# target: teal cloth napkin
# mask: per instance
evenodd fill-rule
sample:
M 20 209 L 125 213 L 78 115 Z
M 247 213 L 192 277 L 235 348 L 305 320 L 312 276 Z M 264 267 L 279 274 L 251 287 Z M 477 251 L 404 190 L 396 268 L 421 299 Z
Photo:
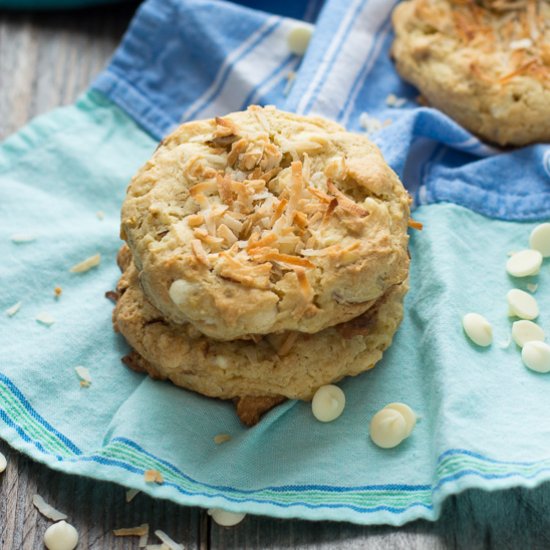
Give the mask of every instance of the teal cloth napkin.
M 524 248 L 534 223 L 495 221 L 456 205 L 443 203 L 419 207 L 414 215 L 426 228 L 411 235 L 411 290 L 407 297 L 405 318 L 392 346 L 374 370 L 340 383 L 348 401 L 343 415 L 330 425 L 315 421 L 308 403 L 289 401 L 271 411 L 254 429 L 241 426 L 230 403 L 212 400 L 129 371 L 119 360 L 129 349 L 111 327 L 112 305 L 103 295 L 116 285 L 119 212 L 128 180 L 153 151 L 157 143 L 116 106 L 97 92 L 90 92 L 76 104 L 35 120 L 0 146 L 0 307 L 4 310 L 21 300 L 21 308 L 14 316 L 0 315 L 0 436 L 16 448 L 55 469 L 119 483 L 180 503 L 270 515 L 399 525 L 417 518 L 437 518 L 444 498 L 472 486 L 491 490 L 519 485 L 531 487 L 550 478 L 550 424 L 544 420 L 550 387 L 550 377 L 526 370 L 514 343 L 505 346 L 511 332 L 505 297 L 509 289 L 528 282 L 509 279 L 504 268 L 508 252 Z M 391 401 L 405 401 L 421 418 L 411 437 L 395 449 L 381 450 L 369 440 L 368 425 L 375 412 Z M 471 310 L 484 314 L 494 325 L 495 343 L 482 351 L 466 339 L 461 328 L 461 316 Z M 546 262 L 536 282 L 541 325 L 550 332 L 550 271 Z M 101 264 L 85 273 L 70 273 L 71 265 L 100 252 Z M 162 485 L 144 483 L 144 470 L 158 469 L 166 480 Z M 90 387 L 81 387 L 74 367 L 87 366 L 93 379 Z M 34 318 L 44 311 L 56 320 L 50 327 L 39 323 Z M 16 245 L 10 236 L 24 233 L 36 239 Z M 231 434 L 232 440 L 217 446 L 212 438 L 219 433 Z M 62 287 L 62 296 L 54 298 L 55 286 Z

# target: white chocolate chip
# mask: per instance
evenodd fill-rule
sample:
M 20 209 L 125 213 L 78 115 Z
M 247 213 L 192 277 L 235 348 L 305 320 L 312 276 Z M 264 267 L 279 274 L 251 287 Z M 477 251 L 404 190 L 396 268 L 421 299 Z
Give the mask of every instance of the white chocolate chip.
M 371 421 L 369 429 L 369 433 L 372 440 L 376 445 L 382 448 L 393 448 L 400 444 L 407 436 L 408 432 L 406 420 L 401 413 L 396 410 L 388 408 L 384 408 L 375 414 Z
M 550 223 L 544 223 L 539 225 L 533 229 L 530 235 L 529 244 L 530 248 L 537 251 L 541 253 L 543 257 L 550 257 Z
M 522 347 L 527 343 L 531 341 L 543 341 L 545 337 L 544 330 L 539 326 L 531 321 L 525 320 L 513 322 L 512 329 L 512 338 L 518 346 Z
M 229 361 L 228 360 L 225 356 L 221 355 L 217 355 L 216 357 L 215 355 L 214 361 L 215 365 L 223 369 L 227 369 L 229 365 Z
M 475 313 L 469 313 L 463 316 L 463 328 L 468 337 L 476 344 L 483 347 L 488 346 L 492 343 L 493 336 L 492 335 L 492 326 L 482 315 Z
M 184 306 L 186 303 L 189 297 L 195 290 L 195 285 L 186 281 L 182 279 L 178 279 L 173 282 L 170 287 L 169 291 L 169 295 L 172 301 L 179 307 Z
M 514 277 L 523 277 L 538 274 L 542 263 L 542 254 L 537 250 L 526 249 L 516 253 L 509 258 L 506 264 L 506 269 L 509 274 Z
M 396 403 L 391 403 L 385 406 L 384 409 L 391 409 L 396 411 L 400 413 L 403 417 L 405 421 L 407 429 L 407 437 L 411 434 L 415 426 L 417 421 L 417 417 L 414 411 L 407 405 L 399 402 L 394 402 Z
M 236 525 L 242 521 L 246 515 L 245 513 L 237 513 L 215 508 L 210 508 L 212 509 L 208 509 L 208 513 L 212 518 L 215 523 L 221 526 L 229 527 Z
M 330 422 L 338 418 L 343 412 L 345 405 L 345 394 L 338 386 L 332 385 L 326 385 L 320 387 L 316 392 L 312 400 L 312 412 L 316 419 L 322 422 Z
M 0 454 L 0 473 L 4 472 L 7 466 L 7 460 L 5 456 L 1 453 Z
M 544 373 L 550 372 L 550 345 L 544 342 L 538 341 L 532 341 L 525 344 L 522 350 L 522 359 L 526 367 L 537 372 Z
M 64 521 L 61 521 L 50 526 L 44 533 L 44 543 L 48 550 L 73 550 L 78 545 L 78 533 L 74 527 Z
M 539 314 L 539 308 L 536 299 L 530 294 L 518 289 L 512 289 L 507 294 L 507 299 L 509 307 L 509 315 L 529 320 L 535 319 Z
M 290 52 L 300 56 L 304 55 L 308 47 L 313 31 L 313 26 L 301 24 L 294 27 L 289 33 L 287 37 L 287 46 Z

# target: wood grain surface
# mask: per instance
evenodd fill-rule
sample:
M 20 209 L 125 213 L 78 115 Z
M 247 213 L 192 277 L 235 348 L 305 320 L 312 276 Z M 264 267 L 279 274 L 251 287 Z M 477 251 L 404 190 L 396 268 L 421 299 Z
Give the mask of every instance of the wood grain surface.
M 111 529 L 149 523 L 152 529 L 162 529 L 187 549 L 330 549 L 334 548 L 380 550 L 392 549 L 537 550 L 550 549 L 550 487 L 546 485 L 533 490 L 517 489 L 492 493 L 469 491 L 446 500 L 440 520 L 434 523 L 419 521 L 397 528 L 383 526 L 365 527 L 341 523 L 282 520 L 249 516 L 237 527 L 226 529 L 212 524 L 204 511 L 180 506 L 140 494 L 128 505 L 125 501 L 125 489 L 117 485 L 58 473 L 32 461 L 0 442 L 0 449 L 8 458 L 8 468 L 0 477 L 0 550 L 33 550 L 42 548 L 42 536 L 50 522 L 41 516 L 32 504 L 32 496 L 38 492 L 48 502 L 67 514 L 80 533 L 79 549 L 101 550 L 138 548 L 137 538 L 115 538 Z M 71 12 L 27 14 L 0 12 L 0 140 L 23 126 L 30 118 L 56 107 L 73 102 L 100 71 L 116 47 L 136 7 L 135 3 L 126 3 L 115 7 Z M 152 535 L 149 543 L 158 543 Z

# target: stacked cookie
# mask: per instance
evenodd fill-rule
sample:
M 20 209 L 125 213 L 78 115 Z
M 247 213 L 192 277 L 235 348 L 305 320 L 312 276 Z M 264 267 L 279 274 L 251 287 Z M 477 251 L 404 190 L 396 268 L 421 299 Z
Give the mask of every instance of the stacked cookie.
M 487 140 L 502 145 L 524 145 L 529 143 L 550 141 L 550 2 L 546 0 L 408 0 L 399 4 L 393 12 L 393 21 L 396 37 L 392 50 L 397 69 L 403 78 L 417 86 L 428 103 L 448 114 L 467 129 Z
M 122 210 L 121 234 L 126 243 L 118 256 L 122 272 L 113 322 L 135 351 L 125 359 L 130 366 L 210 397 L 236 400 L 239 417 L 248 425 L 258 421 L 260 414 L 286 398 L 311 399 L 318 387 L 372 368 L 389 345 L 402 317 L 402 301 L 407 290 L 409 197 L 394 172 L 385 164 L 377 148 L 363 136 L 349 133 L 337 124 L 319 118 L 298 116 L 271 108 L 250 107 L 247 111 L 229 114 L 225 117 L 183 124 L 162 142 L 153 156 L 131 181 Z

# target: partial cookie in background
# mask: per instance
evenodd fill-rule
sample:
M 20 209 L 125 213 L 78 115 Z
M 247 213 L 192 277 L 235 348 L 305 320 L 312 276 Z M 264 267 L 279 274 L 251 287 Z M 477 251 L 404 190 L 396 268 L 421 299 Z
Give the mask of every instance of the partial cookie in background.
M 315 117 L 304 117 L 270 108 L 251 107 L 247 111 L 234 113 L 221 118 L 193 122 L 182 125 L 162 142 L 154 155 L 132 180 L 122 210 L 121 232 L 133 254 L 142 287 L 148 299 L 173 323 L 190 323 L 201 333 L 219 340 L 231 340 L 287 330 L 313 333 L 356 317 L 408 276 L 407 225 L 409 218 L 409 197 L 396 175 L 384 161 L 378 149 L 364 136 L 352 134 L 333 122 Z
M 392 50 L 397 69 L 401 76 L 415 85 L 431 105 L 441 110 L 472 132 L 489 141 L 502 145 L 524 145 L 529 143 L 550 141 L 550 3 L 546 0 L 406 0 L 394 9 L 393 21 L 396 37 Z
M 146 298 L 138 282 L 138 273 L 127 253 L 119 254 L 124 272 L 118 284 L 118 299 L 113 315 L 114 326 L 126 339 L 135 352 L 126 359 L 126 363 L 135 370 L 147 372 L 154 378 L 169 379 L 175 384 L 210 397 L 238 400 L 237 411 L 243 422 L 249 424 L 257 422 L 260 414 L 286 398 L 310 400 L 318 387 L 370 369 L 381 359 L 383 352 L 390 344 L 403 315 L 403 298 L 407 290 L 407 281 L 392 287 L 364 314 L 350 321 L 312 335 L 292 332 L 229 342 L 213 340 L 201 334 L 190 324 L 174 324 L 166 321 L 158 310 Z

